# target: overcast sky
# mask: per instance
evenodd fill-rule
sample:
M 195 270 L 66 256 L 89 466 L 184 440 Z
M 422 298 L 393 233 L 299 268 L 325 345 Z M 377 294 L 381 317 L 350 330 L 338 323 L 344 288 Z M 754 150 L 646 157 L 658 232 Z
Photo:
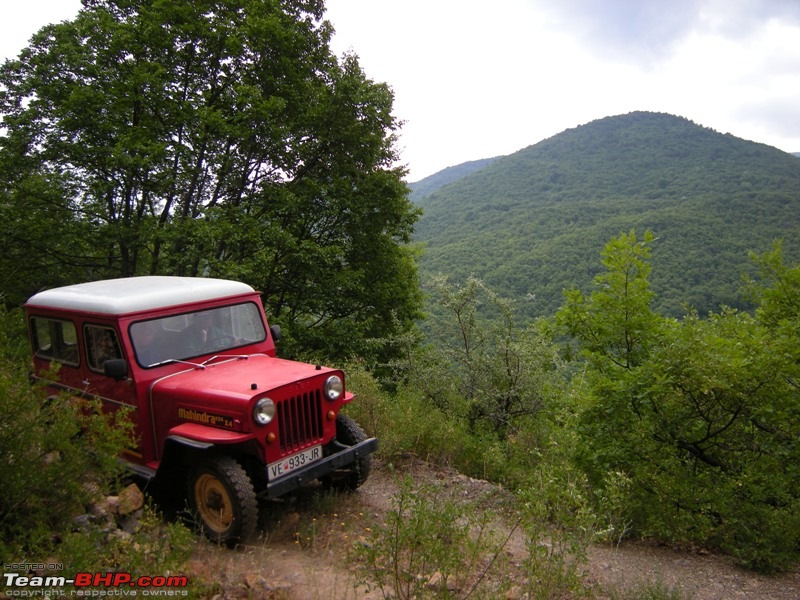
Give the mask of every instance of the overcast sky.
M 511 153 L 568 129 L 604 117 L 639 110 L 666 112 L 688 118 L 698 124 L 792 152 L 800 152 L 800 0 L 493 0 L 327 0 L 328 15 L 337 32 L 332 49 L 338 54 L 349 50 L 357 54 L 368 78 L 388 83 L 395 92 L 395 115 L 404 122 L 399 143 L 402 161 L 409 169 L 411 182 L 461 162 Z M 79 0 L 27 0 L 17 3 L 5 2 L 0 11 L 0 56 L 15 56 L 34 32 L 47 23 L 73 18 L 80 7 Z

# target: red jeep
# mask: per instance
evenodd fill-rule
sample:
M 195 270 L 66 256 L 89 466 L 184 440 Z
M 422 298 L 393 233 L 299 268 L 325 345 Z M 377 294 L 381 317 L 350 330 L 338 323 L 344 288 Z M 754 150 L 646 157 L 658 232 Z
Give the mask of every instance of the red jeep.
M 377 439 L 367 438 L 359 425 L 339 411 L 354 398 L 344 387 L 344 374 L 339 370 L 276 358 L 278 327 L 268 327 L 258 292 L 244 283 L 217 279 L 173 277 L 137 277 L 80 284 L 44 291 L 31 297 L 25 307 L 33 353 L 34 375 L 51 389 L 101 401 L 105 410 L 128 409 L 137 437 L 122 457 L 133 471 L 149 480 L 185 485 L 189 507 L 210 539 L 232 545 L 253 533 L 258 519 L 258 498 L 276 498 L 318 478 L 336 487 L 354 489 L 364 482 L 370 471 L 370 454 L 377 449 Z M 44 379 L 53 362 L 60 364 L 57 381 Z

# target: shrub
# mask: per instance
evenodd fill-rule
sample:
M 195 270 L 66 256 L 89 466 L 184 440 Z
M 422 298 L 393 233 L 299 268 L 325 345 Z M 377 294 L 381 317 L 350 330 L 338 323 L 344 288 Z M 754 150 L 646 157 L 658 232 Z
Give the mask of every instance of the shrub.
M 588 298 L 573 290 L 558 316 L 565 329 L 580 342 L 586 362 L 584 406 L 578 428 L 580 434 L 579 459 L 593 484 L 599 509 L 610 510 L 608 518 L 640 535 L 710 545 L 730 553 L 745 565 L 765 572 L 785 568 L 800 556 L 800 528 L 794 527 L 800 494 L 797 391 L 800 359 L 796 338 L 800 292 L 800 267 L 786 269 L 775 254 L 764 259 L 777 280 L 773 286 L 756 290 L 765 303 L 755 316 L 729 309 L 701 318 L 691 310 L 681 321 L 659 317 L 649 307 L 653 297 L 647 283 L 650 235 L 640 244 L 632 233 L 611 242 L 603 252 L 608 272 L 595 278 L 596 289 Z
M 20 350 L 26 346 L 20 339 L 20 314 L 1 313 L 0 318 L 0 436 L 0 479 L 3 489 L 0 495 L 0 557 L 6 564 L 25 558 L 38 563 L 51 556 L 80 570 L 100 570 L 123 569 L 152 575 L 156 567 L 168 568 L 184 558 L 188 544 L 184 528 L 179 525 L 164 525 L 151 509 L 146 509 L 134 535 L 113 536 L 94 523 L 78 531 L 75 520 L 103 495 L 117 490 L 122 472 L 117 456 L 128 444 L 132 429 L 121 411 L 112 416 L 101 413 L 97 404 L 65 395 L 54 396 L 29 381 L 27 357 L 23 360 Z
M 52 533 L 63 530 L 99 490 L 108 487 L 118 473 L 116 457 L 127 439 L 128 431 L 125 427 L 111 427 L 107 419 L 95 411 L 96 407 L 85 404 L 77 405 L 72 399 L 65 396 L 46 397 L 41 389 L 31 386 L 23 363 L 4 363 L 0 368 L 0 478 L 3 482 L 3 492 L 0 496 L 0 535 L 6 550 L 22 550 L 48 546 Z
M 495 598 L 500 590 L 496 583 L 490 583 L 486 577 L 488 571 L 496 565 L 495 560 L 501 552 L 504 542 L 497 537 L 489 525 L 492 515 L 441 497 L 441 491 L 429 486 L 417 486 L 409 476 L 399 480 L 399 490 L 393 500 L 393 508 L 387 515 L 385 523 L 374 528 L 368 541 L 357 548 L 363 582 L 370 588 L 379 589 L 384 598 L 406 599 L 428 597 L 453 598 L 467 598 L 479 589 Z
M 346 412 L 359 422 L 368 434 L 379 438 L 379 454 L 389 461 L 411 455 L 440 464 L 455 464 L 463 450 L 462 445 L 468 436 L 462 423 L 432 406 L 418 391 L 406 386 L 395 392 L 389 392 L 382 388 L 370 373 L 358 364 L 348 366 L 347 385 L 359 398 L 348 407 Z

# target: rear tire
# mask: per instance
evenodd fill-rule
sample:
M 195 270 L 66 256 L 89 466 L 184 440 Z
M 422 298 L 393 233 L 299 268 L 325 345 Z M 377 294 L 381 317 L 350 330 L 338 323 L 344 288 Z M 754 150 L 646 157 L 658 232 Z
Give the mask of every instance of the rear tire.
M 344 471 L 325 477 L 323 482 L 326 486 L 338 491 L 354 491 L 366 481 L 371 470 L 371 454 L 365 454 L 358 457 L 355 462 Z M 336 419 L 336 438 L 338 442 L 346 446 L 353 446 L 369 438 L 358 423 L 349 416 L 339 413 Z
M 246 472 L 236 460 L 227 456 L 217 456 L 196 466 L 190 473 L 188 480 L 188 499 L 190 508 L 198 524 L 208 539 L 217 543 L 233 546 L 248 539 L 254 533 L 258 518 L 258 506 L 253 484 Z

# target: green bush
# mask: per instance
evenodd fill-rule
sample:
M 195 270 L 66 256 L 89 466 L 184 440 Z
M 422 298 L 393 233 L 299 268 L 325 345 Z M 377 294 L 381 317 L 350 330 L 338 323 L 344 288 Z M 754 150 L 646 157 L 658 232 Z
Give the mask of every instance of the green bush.
M 118 473 L 116 457 L 128 438 L 129 430 L 123 427 L 111 427 L 107 419 L 94 411 L 96 407 L 75 403 L 74 399 L 63 396 L 47 397 L 43 390 L 31 386 L 23 363 L 4 363 L 0 368 L 0 478 L 3 482 L 3 492 L 0 496 L 0 538 L 6 552 L 13 550 L 17 552 L 49 545 L 52 533 L 67 529 L 71 519 L 101 491 L 106 491 Z
M 460 462 L 464 453 L 464 442 L 469 439 L 465 424 L 443 412 L 426 400 L 418 390 L 405 386 L 394 392 L 390 392 L 381 387 L 374 377 L 361 365 L 351 364 L 347 369 L 347 387 L 356 394 L 357 398 L 347 409 L 348 414 L 358 421 L 368 434 L 379 438 L 379 455 L 390 461 L 409 456 L 414 456 L 440 464 L 453 465 Z
M 362 581 L 368 588 L 379 589 L 384 598 L 406 599 L 432 597 L 443 598 L 467 598 L 480 589 L 476 597 L 497 597 L 502 590 L 503 582 L 498 586 L 496 576 L 491 583 L 485 575 L 493 568 L 504 544 L 489 525 L 492 518 L 491 514 L 466 507 L 442 496 L 442 490 L 431 486 L 417 485 L 409 476 L 399 480 L 399 488 L 385 522 L 374 527 L 367 542 L 357 547 Z
M 581 571 L 587 560 L 588 547 L 595 536 L 596 517 L 590 500 L 590 490 L 585 475 L 572 464 L 570 443 L 566 437 L 561 444 L 554 439 L 539 451 L 539 463 L 530 470 L 526 481 L 516 492 L 517 504 L 516 508 L 525 537 L 528 553 L 524 564 L 527 597 L 543 599 L 580 596 L 582 590 Z
M 54 396 L 30 382 L 27 355 L 21 356 L 26 344 L 21 337 L 20 314 L 0 314 L 0 433 L 0 559 L 6 563 L 23 561 L 42 562 L 48 556 L 83 571 L 121 569 L 152 575 L 155 569 L 172 568 L 185 557 L 188 547 L 187 532 L 181 525 L 165 525 L 150 508 L 144 510 L 135 533 L 111 532 L 106 523 L 81 522 L 78 518 L 104 495 L 119 491 L 122 472 L 117 456 L 128 444 L 132 429 L 122 412 L 112 417 L 101 413 L 98 405 L 65 395 Z
M 63 534 L 57 549 L 61 562 L 68 566 L 62 574 L 68 577 L 78 572 L 96 572 L 127 571 L 135 577 L 167 573 L 180 573 L 181 566 L 186 562 L 197 543 L 196 534 L 179 522 L 165 522 L 159 513 L 150 505 L 146 505 L 137 519 L 138 525 L 135 531 L 130 533 L 119 530 L 109 531 L 104 522 L 92 523 L 77 530 L 72 530 Z
M 608 243 L 603 255 L 608 272 L 595 278 L 596 289 L 589 297 L 572 290 L 557 318 L 581 345 L 586 371 L 582 375 L 583 408 L 578 425 L 578 458 L 593 484 L 598 511 L 607 510 L 605 532 L 624 532 L 710 546 L 726 551 L 748 567 L 764 571 L 784 570 L 800 557 L 800 533 L 796 517 L 800 495 L 800 441 L 800 411 L 797 406 L 800 355 L 796 335 L 800 317 L 800 267 L 784 268 L 777 253 L 761 260 L 772 281 L 753 292 L 765 301 L 755 316 L 729 309 L 701 318 L 691 310 L 681 321 L 660 317 L 651 310 L 652 295 L 647 284 L 650 235 L 639 243 L 632 232 Z

